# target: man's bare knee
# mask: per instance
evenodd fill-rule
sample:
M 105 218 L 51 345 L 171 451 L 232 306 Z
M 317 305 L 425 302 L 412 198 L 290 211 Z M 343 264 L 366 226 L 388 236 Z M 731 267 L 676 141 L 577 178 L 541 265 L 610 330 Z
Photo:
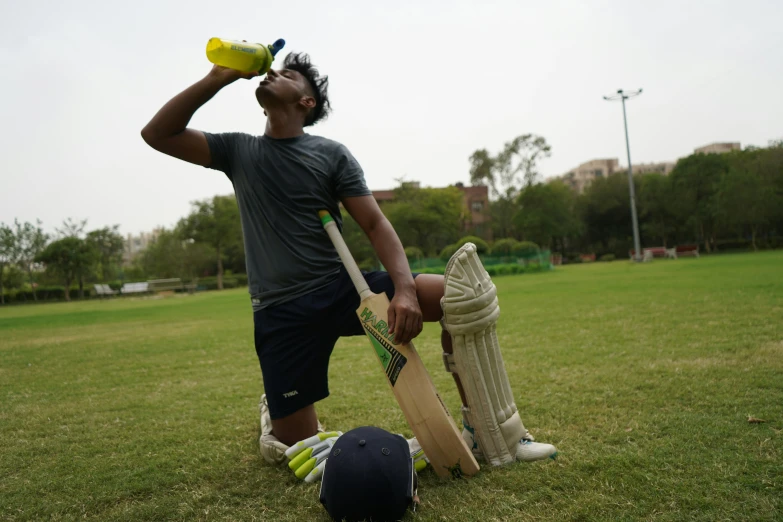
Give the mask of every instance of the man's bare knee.
M 301 440 L 316 434 L 318 430 L 318 422 L 314 405 L 309 405 L 284 418 L 272 420 L 272 434 L 282 443 L 290 446 Z
M 440 320 L 442 316 L 440 301 L 444 293 L 444 280 L 443 276 L 434 274 L 420 274 L 415 280 L 418 301 L 422 311 L 424 321 L 429 322 L 435 322 Z

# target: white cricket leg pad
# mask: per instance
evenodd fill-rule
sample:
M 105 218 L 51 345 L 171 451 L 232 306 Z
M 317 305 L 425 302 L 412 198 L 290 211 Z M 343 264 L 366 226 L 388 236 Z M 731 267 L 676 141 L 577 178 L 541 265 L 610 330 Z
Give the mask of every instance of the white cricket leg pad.
M 480 261 L 474 244 L 468 242 L 452 256 L 445 270 L 445 285 L 442 306 L 444 314 L 442 324 L 452 337 L 453 354 L 444 354 L 444 361 L 447 370 L 459 376 L 468 404 L 463 410 L 463 418 L 474 431 L 480 451 L 486 461 L 493 465 L 507 464 L 515 460 L 519 441 L 529 436 L 518 414 L 497 338 L 496 324 L 500 311 L 498 304 L 496 288 Z

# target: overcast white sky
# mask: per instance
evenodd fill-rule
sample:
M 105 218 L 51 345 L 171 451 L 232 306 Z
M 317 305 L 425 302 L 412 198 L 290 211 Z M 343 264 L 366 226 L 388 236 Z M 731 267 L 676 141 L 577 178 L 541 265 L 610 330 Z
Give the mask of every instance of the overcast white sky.
M 765 146 L 770 139 L 783 139 L 783 1 L 484 1 L 257 1 L 82 0 L 31 2 L 2 1 L 0 60 L 3 80 L 0 84 L 0 222 L 41 219 L 49 232 L 65 218 L 88 219 L 89 229 L 118 223 L 126 234 L 172 225 L 189 211 L 191 201 L 233 191 L 223 174 L 169 159 L 145 146 L 138 132 L 165 101 L 204 75 L 211 68 L 205 57 L 205 42 L 212 36 L 268 43 L 282 36 L 288 42 L 285 51 L 306 51 L 330 78 L 334 115 L 309 131 L 345 143 L 363 165 L 370 189 L 392 188 L 400 176 L 433 187 L 468 180 L 468 156 L 479 147 L 495 152 L 514 136 L 528 132 L 543 135 L 553 147 L 552 157 L 540 164 L 544 176 L 558 175 L 586 160 L 613 156 L 626 164 L 621 107 L 601 100 L 619 88 L 644 88 L 644 94 L 628 103 L 632 162 L 674 160 L 714 140 Z M 263 133 L 265 120 L 253 97 L 257 80 L 232 84 L 196 114 L 190 125 L 203 130 Z

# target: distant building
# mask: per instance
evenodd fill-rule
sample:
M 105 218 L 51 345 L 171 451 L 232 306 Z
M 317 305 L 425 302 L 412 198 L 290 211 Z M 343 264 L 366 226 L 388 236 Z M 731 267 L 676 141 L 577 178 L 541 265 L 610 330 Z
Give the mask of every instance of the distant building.
M 371 192 L 378 203 L 394 201 L 395 197 L 395 190 L 376 190 Z M 420 188 L 420 182 L 413 181 L 411 182 L 403 182 L 403 186 L 410 188 L 416 189 Z
M 595 159 L 582 164 L 563 175 L 555 178 L 551 181 L 558 180 L 569 186 L 575 191 L 580 194 L 597 178 L 608 177 L 619 170 L 619 161 L 615 158 L 609 159 Z
M 618 172 L 628 173 L 626 167 L 620 167 L 617 159 L 595 159 L 582 164 L 561 176 L 550 178 L 549 182 L 559 181 L 569 186 L 576 192 L 581 194 L 596 178 L 607 177 Z M 669 161 L 632 164 L 633 175 L 641 174 L 658 173 L 668 176 L 674 169 L 676 162 Z M 702 147 L 696 148 L 693 153 L 724 153 L 736 150 L 741 150 L 741 144 L 737 142 L 717 142 Z
M 464 232 L 474 234 L 486 240 L 491 241 L 492 239 L 491 216 L 489 210 L 489 192 L 488 187 L 483 185 L 473 186 L 466 186 L 462 183 L 458 183 L 454 186 L 462 191 L 464 206 L 467 211 L 463 223 Z M 372 192 L 377 202 L 379 203 L 394 201 L 395 195 L 395 190 L 376 190 Z M 420 182 L 406 182 L 410 186 L 414 188 L 420 188 Z
M 162 231 L 162 228 L 157 228 L 150 232 L 143 232 L 137 235 L 128 234 L 124 244 L 123 259 L 123 264 L 126 265 L 132 263 L 140 253 L 147 249 L 150 244 L 155 241 Z
M 659 173 L 664 175 L 668 175 L 673 170 L 676 163 L 674 162 L 652 162 L 650 163 L 633 164 L 632 169 L 634 175 L 638 174 Z
M 710 153 L 724 153 L 729 152 L 735 150 L 741 150 L 741 144 L 738 142 L 717 142 L 694 149 L 694 153 L 698 154 L 699 153 L 709 154 Z
M 460 182 L 455 185 L 463 192 L 465 205 L 469 212 L 466 217 L 464 224 L 464 228 L 465 232 L 474 234 L 488 241 L 492 241 L 493 237 L 491 223 L 491 216 L 489 210 L 489 192 L 487 186 L 481 185 L 466 187 Z

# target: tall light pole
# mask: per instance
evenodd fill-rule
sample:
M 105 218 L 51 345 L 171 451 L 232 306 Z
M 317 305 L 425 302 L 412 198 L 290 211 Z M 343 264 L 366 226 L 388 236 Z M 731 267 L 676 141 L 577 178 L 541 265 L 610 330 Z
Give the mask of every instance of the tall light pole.
M 605 96 L 603 98 L 608 101 L 612 101 L 621 100 L 623 109 L 628 165 L 628 176 L 633 229 L 634 241 L 634 258 L 637 262 L 642 259 L 637 214 L 635 200 L 635 194 L 628 134 L 628 129 L 625 105 L 625 100 L 638 96 L 642 93 L 641 87 L 639 90 L 626 93 L 621 89 L 617 90 L 617 95 L 609 97 Z

